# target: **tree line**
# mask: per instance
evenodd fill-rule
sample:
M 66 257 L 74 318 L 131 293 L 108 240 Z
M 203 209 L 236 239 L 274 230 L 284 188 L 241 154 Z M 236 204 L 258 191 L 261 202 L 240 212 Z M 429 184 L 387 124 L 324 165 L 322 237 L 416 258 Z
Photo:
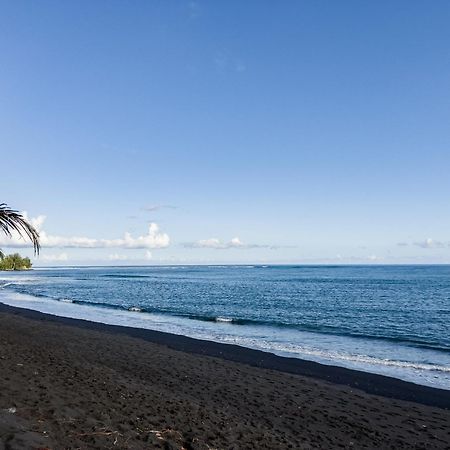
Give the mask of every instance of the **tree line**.
M 0 270 L 26 270 L 31 268 L 32 266 L 31 260 L 27 257 L 21 257 L 18 253 L 14 253 L 6 256 L 3 256 L 0 260 Z

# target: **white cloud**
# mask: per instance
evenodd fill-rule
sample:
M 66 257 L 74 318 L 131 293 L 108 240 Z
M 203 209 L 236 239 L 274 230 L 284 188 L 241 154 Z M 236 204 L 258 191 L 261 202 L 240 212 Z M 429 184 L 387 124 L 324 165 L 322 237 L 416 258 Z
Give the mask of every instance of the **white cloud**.
M 177 207 L 172 205 L 162 204 L 156 204 L 154 205 L 149 205 L 142 208 L 144 210 L 150 212 L 154 212 L 163 209 L 177 209 Z
M 111 261 L 123 261 L 128 259 L 129 258 L 125 255 L 121 255 L 117 253 L 116 253 L 108 255 L 108 259 Z
M 446 246 L 443 242 L 432 240 L 434 239 L 428 238 L 424 241 L 420 242 L 416 242 L 413 244 L 422 248 L 430 249 L 437 248 L 443 248 Z
M 132 262 L 146 260 L 151 260 L 152 258 L 152 253 L 148 250 L 147 249 L 143 257 L 130 257 L 127 255 L 116 253 L 115 253 L 108 255 L 108 260 L 113 261 L 128 261 Z
M 49 234 L 42 228 L 46 218 L 45 216 L 41 215 L 37 217 L 29 219 L 30 223 L 39 231 L 41 248 L 111 248 L 134 249 L 152 249 L 165 248 L 169 246 L 170 240 L 169 236 L 165 233 L 160 232 L 158 225 L 155 223 L 150 223 L 147 234 L 137 237 L 133 237 L 130 233 L 126 232 L 123 237 L 115 239 L 98 239 L 79 236 L 68 237 Z M 11 247 L 30 247 L 31 243 L 21 237 L 15 232 L 12 237 L 0 236 L 0 246 Z M 27 217 L 26 213 L 23 213 L 24 217 Z
M 213 238 L 205 239 L 190 243 L 185 244 L 185 247 L 198 248 L 222 249 L 238 248 L 242 248 L 244 245 L 237 236 L 228 242 L 224 242 L 217 238 Z
M 63 252 L 64 253 L 56 254 L 43 254 L 41 257 L 41 261 L 48 262 L 65 262 L 69 260 L 67 253 Z
M 217 238 L 212 238 L 200 240 L 193 242 L 182 244 L 187 248 L 196 248 L 215 249 L 219 250 L 232 249 L 251 249 L 262 248 L 275 249 L 279 248 L 278 246 L 255 244 L 246 244 L 241 241 L 239 237 L 233 237 L 230 241 L 226 242 L 221 240 Z
M 238 237 L 234 237 L 236 238 L 232 238 L 229 244 L 233 247 L 235 248 L 245 246 Z
M 208 239 L 200 240 L 194 243 L 193 243 L 192 247 L 203 248 L 213 248 L 217 249 L 221 248 L 225 248 L 225 244 L 222 243 L 219 239 L 215 238 L 210 238 Z

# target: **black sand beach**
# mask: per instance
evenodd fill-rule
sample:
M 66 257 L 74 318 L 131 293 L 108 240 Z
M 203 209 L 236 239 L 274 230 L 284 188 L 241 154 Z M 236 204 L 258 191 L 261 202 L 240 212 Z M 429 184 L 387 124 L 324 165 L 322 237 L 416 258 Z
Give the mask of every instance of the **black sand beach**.
M 176 449 L 310 449 L 315 448 L 450 449 L 450 392 L 416 385 L 386 377 L 277 356 L 230 345 L 219 344 L 151 331 L 111 326 L 57 317 L 0 305 L 0 449 L 65 449 L 112 448 L 135 449 L 161 448 Z

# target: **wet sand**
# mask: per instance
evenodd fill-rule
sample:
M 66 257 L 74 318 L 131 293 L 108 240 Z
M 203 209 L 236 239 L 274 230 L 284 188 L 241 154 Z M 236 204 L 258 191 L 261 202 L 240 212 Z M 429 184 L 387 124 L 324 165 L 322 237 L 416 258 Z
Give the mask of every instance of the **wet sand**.
M 133 449 L 165 448 L 170 449 L 331 449 L 335 448 L 370 449 L 450 449 L 450 392 L 416 385 L 386 377 L 277 356 L 262 352 L 157 332 L 104 325 L 80 320 L 66 319 L 0 305 L 0 449 L 88 449 L 92 448 Z

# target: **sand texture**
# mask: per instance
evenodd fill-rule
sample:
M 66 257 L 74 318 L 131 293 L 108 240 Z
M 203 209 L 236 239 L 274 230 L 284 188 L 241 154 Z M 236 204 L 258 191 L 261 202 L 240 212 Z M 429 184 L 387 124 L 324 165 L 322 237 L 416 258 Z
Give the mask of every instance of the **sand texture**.
M 76 325 L 77 321 L 63 321 L 35 313 L 27 315 L 14 308 L 3 307 L 0 311 L 0 449 L 150 449 L 154 448 L 175 449 L 331 449 L 338 448 L 361 449 L 450 449 L 450 410 L 398 399 L 373 395 L 351 387 L 304 376 L 174 349 L 162 344 L 121 333 L 118 327 Z

